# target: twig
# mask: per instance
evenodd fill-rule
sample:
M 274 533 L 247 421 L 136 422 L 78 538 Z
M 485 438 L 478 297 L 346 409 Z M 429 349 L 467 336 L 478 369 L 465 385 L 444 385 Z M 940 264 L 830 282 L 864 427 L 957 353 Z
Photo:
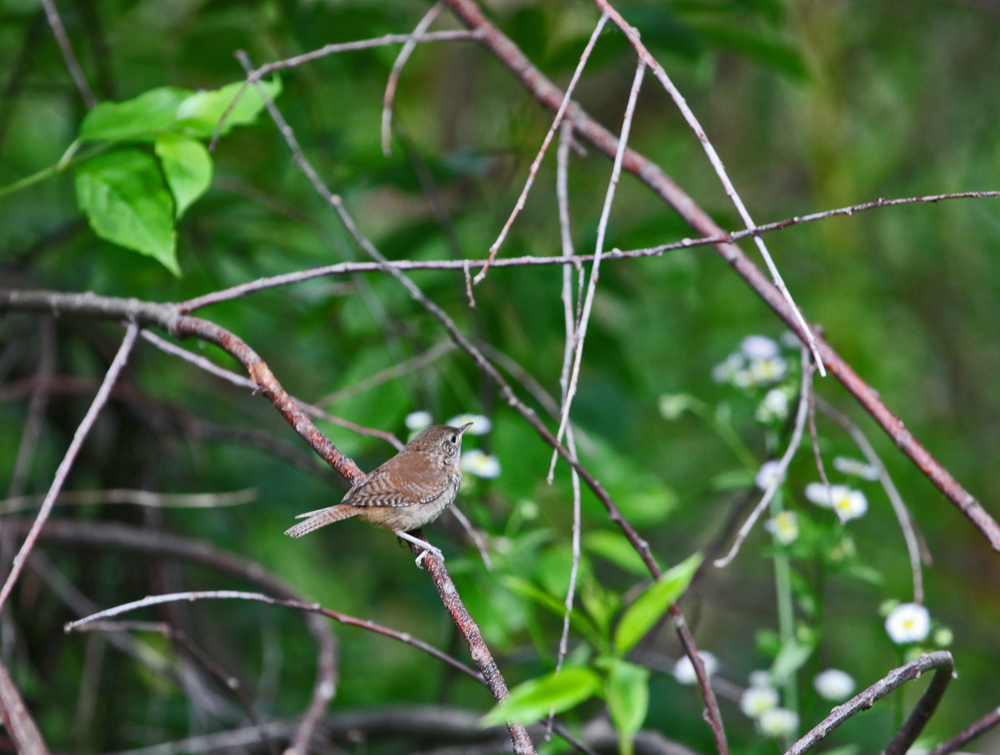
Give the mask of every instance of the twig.
M 945 650 L 920 655 L 916 660 L 892 671 L 879 681 L 845 703 L 834 708 L 828 716 L 792 746 L 784 755 L 803 755 L 830 733 L 858 712 L 871 708 L 874 703 L 906 682 L 919 678 L 924 671 L 935 670 L 934 678 L 901 731 L 895 737 L 885 751 L 885 755 L 902 755 L 917 737 L 939 701 L 952 676 L 954 666 L 951 654 Z
M 473 659 L 482 672 L 497 702 L 501 702 L 508 696 L 506 684 L 481 636 L 478 627 L 469 615 L 446 571 L 442 560 L 431 551 L 423 550 L 427 570 L 446 608 L 469 647 Z M 273 101 L 261 87 L 260 93 L 270 114 L 293 154 L 295 162 L 317 190 L 330 204 L 350 234 L 367 253 L 379 262 L 385 262 L 385 258 L 362 233 L 344 207 L 340 197 L 330 193 L 306 157 L 292 131 Z M 535 750 L 523 726 L 509 722 L 508 726 L 516 755 L 534 755 Z M 418 287 L 402 273 L 395 271 L 394 276 L 410 290 L 411 295 L 441 317 L 448 318 L 445 313 L 426 299 Z M 239 50 L 236 55 L 248 73 L 253 69 L 248 56 Z M 411 534 L 416 538 L 420 538 L 420 530 L 414 530 Z M 472 348 L 463 335 L 463 341 Z
M 54 0 L 41 0 L 44 8 L 48 22 L 53 31 L 68 69 L 88 109 L 93 109 L 98 102 L 91 89 L 74 53 L 69 39 L 67 35 Z
M 727 555 L 715 561 L 715 566 L 721 568 L 727 566 L 737 555 L 741 546 L 755 523 L 784 481 L 789 466 L 800 445 L 807 417 L 811 391 L 811 364 L 808 350 L 802 349 L 802 373 L 798 408 L 791 438 L 785 452 L 779 461 L 773 477 L 760 501 L 739 530 L 732 546 Z
M 912 515 L 890 477 L 884 464 L 862 431 L 846 416 L 821 399 L 817 399 L 817 405 L 820 411 L 832 420 L 850 435 L 869 463 L 877 470 L 880 482 L 890 501 L 900 526 L 907 547 L 912 575 L 915 603 L 922 604 L 924 597 L 921 563 L 922 563 L 920 543 L 916 533 Z
M 881 400 L 877 392 L 863 381 L 829 344 L 816 336 L 823 363 L 872 416 L 900 448 L 988 540 L 993 549 L 1000 552 L 1000 526 L 971 494 L 904 428 L 902 423 Z M 521 82 L 530 93 L 547 107 L 554 110 L 562 100 L 562 92 L 531 63 L 518 47 L 488 20 L 473 0 L 444 0 L 466 26 L 482 33 L 482 42 Z M 637 176 L 671 206 L 693 228 L 704 237 L 728 236 L 696 202 L 682 190 L 655 164 L 632 150 L 628 150 L 622 167 Z M 805 342 L 806 338 L 796 316 L 772 281 L 735 244 L 717 240 L 714 245 L 720 255 L 780 318 Z M 617 153 L 617 139 L 575 104 L 566 111 L 576 132 L 610 157 Z
M 935 195 L 889 200 L 880 200 L 804 216 L 791 218 L 759 226 L 753 229 L 727 233 L 715 226 L 716 233 L 695 239 L 687 238 L 667 244 L 631 250 L 613 249 L 602 254 L 602 261 L 660 256 L 666 252 L 708 245 L 730 245 L 734 242 L 754 235 L 841 215 L 852 215 L 865 210 L 917 203 L 932 203 L 954 199 L 983 198 L 1000 197 L 1000 192 L 985 191 Z M 368 272 L 386 272 L 387 267 L 403 270 L 464 270 L 466 263 L 464 259 L 447 260 L 392 260 L 382 264 L 374 262 L 345 262 L 261 279 L 218 291 L 183 302 L 179 306 L 182 313 L 189 313 L 210 305 L 234 299 L 265 289 L 302 282 L 320 277 Z M 560 265 L 593 261 L 594 255 L 579 254 L 575 258 L 527 256 L 497 259 L 490 265 L 494 268 Z M 471 267 L 483 266 L 486 260 L 468 260 Z M 625 169 L 630 167 L 628 157 L 636 157 L 630 150 L 626 150 Z
M 647 65 L 669 94 L 700 142 L 722 184 L 748 229 L 754 228 L 755 224 L 732 183 L 719 156 L 684 98 L 661 66 L 642 44 L 638 31 L 626 22 L 607 0 L 594 0 L 604 14 L 610 15 L 620 29 L 628 38 L 637 52 L 639 59 Z M 774 282 L 791 311 L 814 357 L 820 375 L 825 377 L 826 373 L 816 340 L 810 328 L 787 288 L 761 237 L 754 234 L 754 240 L 764 260 Z
M 17 751 L 21 755 L 48 755 L 49 751 L 17 688 L 13 683 L 5 666 L 0 661 L 0 719 L 14 743 Z
M 492 571 L 492 563 L 489 555 L 487 546 L 480 532 L 469 520 L 457 505 L 453 505 L 448 508 L 454 515 L 478 550 L 482 558 L 487 571 Z
M 473 282 L 478 285 L 484 279 L 491 264 L 517 216 L 523 208 L 541 163 L 555 133 L 562 123 L 565 112 L 571 100 L 572 94 L 594 47 L 608 19 L 608 15 L 603 13 L 581 55 L 573 75 L 566 89 L 563 100 L 536 156 L 529 169 L 528 177 L 514 208 L 496 240 L 491 246 L 485 263 Z
M 832 489 L 826 473 L 819 444 L 818 436 L 815 419 L 815 393 L 810 391 L 809 402 L 809 415 L 808 419 L 809 423 L 810 437 L 817 469 L 825 490 L 827 498 L 832 504 Z M 836 507 L 832 507 L 841 524 L 846 523 L 846 518 L 842 512 Z
M 155 508 L 214 508 L 239 505 L 251 502 L 258 498 L 258 492 L 255 487 L 237 491 L 217 493 L 173 494 L 131 489 L 114 489 L 62 492 L 56 497 L 54 505 L 85 505 L 132 504 Z M 38 507 L 44 502 L 45 496 L 19 496 L 0 501 L 0 516 Z
M 394 95 L 397 88 L 402 69 L 416 48 L 420 36 L 424 34 L 440 13 L 443 8 L 442 2 L 437 2 L 424 16 L 415 28 L 411 36 L 405 43 L 399 53 L 388 78 L 383 100 L 383 107 L 381 121 L 382 152 L 387 157 L 391 156 L 391 127 Z
M 957 750 L 963 745 L 1000 724 L 1000 706 L 971 724 L 952 738 L 934 748 L 928 755 L 949 755 Z
M 320 407 L 333 405 L 365 392 L 385 383 L 426 367 L 455 349 L 454 343 L 449 340 L 443 340 L 425 351 L 403 362 L 391 366 L 365 379 L 332 393 L 327 396 L 316 401 L 315 405 Z
M 125 337 L 87 413 L 75 432 L 70 445 L 56 472 L 52 483 L 39 512 L 20 550 L 15 557 L 10 572 L 0 592 L 0 608 L 4 604 L 19 576 L 28 555 L 31 551 L 60 491 L 82 445 L 102 408 L 107 401 L 112 387 L 123 369 L 138 335 L 139 325 L 134 322 L 129 324 Z
M 471 260 L 465 260 L 463 270 L 465 281 L 467 300 L 471 309 L 476 309 L 476 304 L 473 292 L 473 282 L 470 275 L 470 270 Z M 482 268 L 485 270 L 486 266 Z
M 350 42 L 329 44 L 317 50 L 283 60 L 266 64 L 257 69 L 249 71 L 245 81 L 221 116 L 209 145 L 209 150 L 214 151 L 226 120 L 244 94 L 248 86 L 254 84 L 272 72 L 298 66 L 332 54 L 370 49 L 386 45 L 448 41 L 476 40 L 480 36 L 477 32 L 457 31 L 442 31 L 419 35 L 413 34 L 388 34 L 381 37 Z
M 598 227 L 595 251 L 588 287 L 579 324 L 574 331 L 575 351 L 569 385 L 562 400 L 562 411 L 556 439 L 561 441 L 568 422 L 571 406 L 576 393 L 582 359 L 583 349 L 599 278 L 601 257 L 611 208 L 618 182 L 621 174 L 622 162 L 627 144 L 632 121 L 646 66 L 641 60 L 637 66 L 624 116 L 619 139 L 619 147 L 616 153 L 612 173 L 607 190 Z M 553 453 L 547 480 L 552 483 L 557 454 Z

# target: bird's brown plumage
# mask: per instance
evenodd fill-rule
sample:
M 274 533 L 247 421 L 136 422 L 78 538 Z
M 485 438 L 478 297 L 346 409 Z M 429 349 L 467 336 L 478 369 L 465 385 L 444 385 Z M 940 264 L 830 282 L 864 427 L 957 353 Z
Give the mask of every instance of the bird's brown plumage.
M 462 435 L 472 423 L 459 429 L 441 425 L 428 427 L 411 440 L 400 452 L 355 484 L 340 503 L 334 506 L 304 515 L 307 519 L 284 533 L 292 537 L 299 537 L 328 524 L 348 518 L 357 517 L 397 532 L 416 529 L 436 519 L 454 500 L 461 482 L 460 456 Z

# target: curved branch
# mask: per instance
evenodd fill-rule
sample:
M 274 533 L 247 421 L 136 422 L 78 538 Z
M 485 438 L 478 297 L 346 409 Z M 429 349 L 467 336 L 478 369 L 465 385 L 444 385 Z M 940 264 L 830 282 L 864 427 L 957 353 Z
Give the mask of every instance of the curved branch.
M 828 734 L 858 712 L 871 708 L 875 702 L 906 682 L 919 678 L 924 671 L 935 670 L 935 676 L 911 715 L 900 731 L 885 750 L 885 755 L 903 755 L 916 738 L 934 711 L 952 676 L 954 665 L 951 654 L 944 650 L 922 655 L 914 661 L 892 671 L 881 680 L 840 706 L 834 708 L 828 716 L 790 748 L 785 755 L 803 755 Z
M 882 401 L 875 390 L 861 379 L 836 351 L 817 334 L 815 338 L 822 362 L 839 380 L 938 489 L 945 494 L 987 539 L 994 550 L 1000 552 L 1000 526 L 985 510 L 912 435 Z M 445 0 L 452 10 L 467 27 L 481 33 L 481 41 L 521 82 L 524 87 L 544 105 L 553 110 L 559 108 L 564 93 L 542 74 L 510 39 L 486 18 L 474 0 Z M 623 167 L 644 182 L 677 211 L 684 220 L 701 235 L 725 239 L 730 238 L 694 200 L 672 181 L 660 167 L 633 150 L 626 150 Z M 718 241 L 713 244 L 719 253 L 764 301 L 804 342 L 808 340 L 796 317 L 776 286 L 739 247 L 727 241 Z M 616 154 L 619 140 L 574 102 L 567 110 L 567 118 L 572 121 L 574 130 L 611 158 Z

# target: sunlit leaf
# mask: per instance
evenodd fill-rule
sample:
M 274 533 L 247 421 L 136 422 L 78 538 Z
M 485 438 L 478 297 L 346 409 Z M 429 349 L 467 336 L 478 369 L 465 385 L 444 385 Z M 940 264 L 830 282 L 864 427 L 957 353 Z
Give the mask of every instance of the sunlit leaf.
M 82 141 L 132 140 L 154 141 L 159 134 L 174 123 L 179 105 L 194 93 L 190 90 L 167 87 L 163 87 L 150 90 L 133 99 L 118 103 L 103 102 L 94 107 L 84 118 L 77 138 Z
M 783 644 L 772 666 L 771 672 L 774 679 L 778 684 L 784 683 L 808 660 L 815 648 L 813 644 L 804 644 L 792 640 Z
M 177 113 L 178 126 L 187 134 L 194 137 L 208 138 L 214 134 L 220 118 L 243 87 L 243 82 L 237 82 L 216 90 L 199 92 L 191 95 L 178 106 Z M 243 91 L 242 95 L 231 112 L 227 116 L 221 133 L 227 133 L 233 126 L 251 124 L 265 105 L 264 101 L 255 85 L 249 85 Z M 270 81 L 261 81 L 261 85 L 271 99 L 277 98 L 282 90 L 281 80 L 276 76 Z
M 603 529 L 586 533 L 582 540 L 586 550 L 637 576 L 643 577 L 649 574 L 648 568 L 642 558 L 622 533 Z
M 558 674 L 552 673 L 523 683 L 512 690 L 509 698 L 481 719 L 482 725 L 493 725 L 511 721 L 527 724 L 533 723 L 548 715 L 552 711 L 559 713 L 569 709 L 592 696 L 601 689 L 601 677 L 591 669 L 583 667 L 564 667 Z
M 83 164 L 76 174 L 76 189 L 78 205 L 86 213 L 91 226 L 98 236 L 121 246 L 153 257 L 179 277 L 180 271 L 176 257 L 176 235 L 174 227 L 174 203 L 153 157 L 137 149 L 123 149 L 99 156 Z
M 618 733 L 620 752 L 627 755 L 632 750 L 632 740 L 644 723 L 648 711 L 649 697 L 648 681 L 650 672 L 647 668 L 617 659 L 606 659 L 606 673 L 604 685 L 605 698 L 611 719 Z
M 211 183 L 213 168 L 211 156 L 204 145 L 196 140 L 168 133 L 160 135 L 155 144 L 155 151 L 161 162 L 166 179 L 175 200 L 177 219 L 200 196 L 207 190 Z
M 701 554 L 695 554 L 663 574 L 660 578 L 646 589 L 626 610 L 616 629 L 614 639 L 615 652 L 619 655 L 623 655 L 633 648 L 664 614 L 672 603 L 684 592 L 702 561 Z

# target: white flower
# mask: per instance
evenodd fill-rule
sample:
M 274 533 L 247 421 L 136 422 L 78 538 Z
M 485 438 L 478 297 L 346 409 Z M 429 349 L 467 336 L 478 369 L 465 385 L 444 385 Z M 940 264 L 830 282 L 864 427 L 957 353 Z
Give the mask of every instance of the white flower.
M 728 356 L 726 360 L 713 368 L 712 375 L 714 381 L 720 383 L 732 381 L 735 373 L 743 368 L 745 363 L 744 357 L 738 352 L 734 352 Z
M 499 461 L 496 456 L 485 454 L 481 449 L 472 449 L 463 453 L 461 457 L 461 466 L 462 470 L 480 478 L 492 479 L 498 477 L 501 472 L 501 466 Z
M 752 361 L 765 360 L 772 359 L 779 356 L 780 350 L 778 344 L 773 340 L 765 336 L 757 335 L 751 335 L 743 339 L 740 347 L 742 352 Z
M 793 711 L 782 708 L 774 708 L 763 713 L 758 720 L 760 730 L 765 736 L 774 737 L 785 737 L 793 735 L 797 730 L 799 723 L 798 715 Z
M 781 381 L 787 373 L 787 363 L 785 359 L 779 356 L 773 358 L 752 360 L 749 369 L 750 378 L 754 384 L 762 384 Z
M 770 671 L 766 670 L 755 670 L 750 673 L 749 680 L 751 687 L 770 687 L 772 684 L 772 676 Z
M 788 414 L 788 408 L 789 402 L 788 395 L 782 390 L 778 388 L 773 388 L 765 396 L 762 402 L 758 407 L 755 414 L 756 419 L 761 422 L 768 422 L 785 419 Z
M 417 411 L 411 413 L 406 416 L 404 421 L 407 428 L 411 431 L 417 431 L 422 430 L 431 425 L 433 420 L 432 415 L 427 411 Z
M 847 520 L 858 518 L 864 515 L 867 511 L 868 506 L 866 498 L 862 492 L 843 485 L 831 485 L 828 496 L 826 486 L 821 483 L 814 482 L 806 486 L 805 493 L 806 498 L 815 504 L 821 506 L 834 508 L 842 519 Z
M 686 655 L 678 660 L 675 664 L 673 672 L 676 680 L 680 683 L 689 685 L 697 683 L 697 678 L 694 667 L 690 659 Z M 719 668 L 719 661 L 712 653 L 705 651 L 698 651 L 698 654 L 705 667 L 706 672 L 710 677 L 717 672 Z
M 487 416 L 464 413 L 456 416 L 447 421 L 447 425 L 457 428 L 472 422 L 472 426 L 466 431 L 470 435 L 483 435 L 491 431 L 492 425 L 491 421 Z
M 802 344 L 797 335 L 791 331 L 784 331 L 780 337 L 779 340 L 782 345 L 788 348 L 796 349 L 800 348 Z
M 773 534 L 779 543 L 783 545 L 789 545 L 797 539 L 799 534 L 799 530 L 797 522 L 797 513 L 790 511 L 782 511 L 765 523 L 764 528 Z
M 907 644 L 922 641 L 927 638 L 930 628 L 930 618 L 929 613 L 925 607 L 914 603 L 904 603 L 893 609 L 885 620 L 885 628 L 891 640 L 897 644 Z
M 833 462 L 834 467 L 843 474 L 856 476 L 866 480 L 873 481 L 878 479 L 879 475 L 879 470 L 873 465 L 858 460 L 845 457 L 836 457 Z
M 749 370 L 742 369 L 735 372 L 732 376 L 731 381 L 734 386 L 741 388 L 746 388 L 751 387 L 754 383 L 754 379 Z
M 777 691 L 771 687 L 765 686 L 751 686 L 741 695 L 740 706 L 742 712 L 749 717 L 758 718 L 766 712 L 777 707 L 779 700 Z
M 778 460 L 771 460 L 764 463 L 758 472 L 755 478 L 755 482 L 758 488 L 762 490 L 767 490 L 779 475 L 781 465 Z M 783 474 L 779 481 L 783 480 Z
M 814 686 L 819 695 L 828 700 L 839 702 L 847 699 L 853 692 L 855 688 L 855 681 L 850 675 L 840 669 L 828 669 L 818 674 L 814 679 Z

